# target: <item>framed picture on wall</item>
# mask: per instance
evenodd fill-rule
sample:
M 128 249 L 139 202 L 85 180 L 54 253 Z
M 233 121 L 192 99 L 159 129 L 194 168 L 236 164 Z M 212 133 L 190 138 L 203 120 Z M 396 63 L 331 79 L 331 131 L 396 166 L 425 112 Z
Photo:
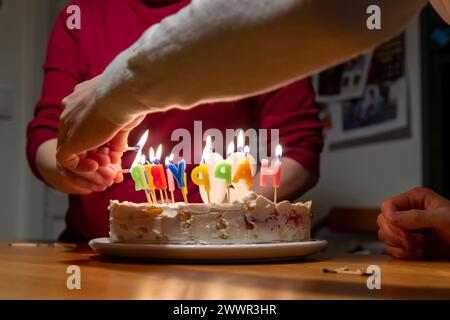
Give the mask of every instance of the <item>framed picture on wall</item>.
M 405 72 L 405 47 L 404 34 L 382 45 L 371 53 L 359 57 L 315 76 L 313 80 L 317 94 L 317 101 L 321 110 L 321 117 L 326 131 L 326 141 L 331 149 L 336 148 L 353 146 L 391 138 L 403 137 L 409 135 L 408 94 Z M 349 81 L 353 85 L 348 85 Z

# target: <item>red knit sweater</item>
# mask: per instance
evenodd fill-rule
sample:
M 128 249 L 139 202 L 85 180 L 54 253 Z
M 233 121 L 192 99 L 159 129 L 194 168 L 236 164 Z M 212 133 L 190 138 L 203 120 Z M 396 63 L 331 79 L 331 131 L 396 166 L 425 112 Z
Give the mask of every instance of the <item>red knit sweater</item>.
M 139 0 L 76 0 L 71 3 L 79 6 L 81 10 L 81 30 L 67 30 L 66 21 L 69 16 L 64 9 L 55 23 L 49 42 L 46 61 L 44 65 L 45 75 L 42 96 L 35 109 L 35 116 L 28 127 L 28 136 L 27 152 L 29 163 L 34 173 L 39 177 L 35 162 L 37 148 L 44 142 L 57 137 L 58 125 L 61 109 L 61 100 L 72 92 L 76 85 L 101 73 L 117 54 L 131 45 L 149 27 L 188 4 L 190 0 L 184 0 L 165 6 L 152 5 Z M 319 157 L 322 147 L 321 127 L 317 109 L 314 105 L 314 94 L 309 80 L 302 80 L 275 91 L 252 98 L 233 102 L 205 104 L 188 111 L 175 110 L 148 115 L 142 124 L 131 133 L 129 145 L 134 145 L 145 130 L 150 129 L 149 145 L 163 145 L 163 150 L 169 151 L 178 141 L 171 141 L 171 135 L 174 130 L 181 128 L 188 129 L 194 138 L 194 121 L 202 121 L 203 131 L 212 128 L 220 129 L 225 136 L 225 129 L 253 128 L 279 129 L 280 141 L 284 149 L 284 155 L 297 161 L 307 168 L 315 172 L 319 171 Z M 127 174 L 123 183 L 114 185 L 106 191 L 85 196 L 69 195 L 69 207 L 66 218 L 67 228 L 63 236 L 67 240 L 83 241 L 95 237 L 107 236 L 109 227 L 107 207 L 111 199 L 125 200 L 137 202 L 146 202 L 144 192 L 134 192 L 134 183 Z M 197 203 L 200 199 L 197 187 L 189 182 L 189 200 Z M 134 154 L 126 154 L 123 159 L 123 167 L 128 167 L 134 158 Z M 178 192 L 176 200 L 182 200 Z

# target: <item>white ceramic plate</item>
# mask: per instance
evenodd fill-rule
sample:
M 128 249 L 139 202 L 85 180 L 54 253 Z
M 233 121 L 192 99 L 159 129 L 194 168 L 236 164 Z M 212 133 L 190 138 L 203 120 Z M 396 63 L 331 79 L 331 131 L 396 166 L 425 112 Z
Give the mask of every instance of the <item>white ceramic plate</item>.
M 251 244 L 211 245 L 175 244 L 150 244 L 128 243 L 117 243 L 111 242 L 109 238 L 92 239 L 89 243 L 90 247 L 98 253 L 107 256 L 126 258 L 134 258 L 152 260 L 216 261 L 231 261 L 254 260 L 286 260 L 295 259 L 307 256 L 320 251 L 326 247 L 328 241 L 322 240 L 314 240 L 298 242 L 287 242 L 273 243 Z

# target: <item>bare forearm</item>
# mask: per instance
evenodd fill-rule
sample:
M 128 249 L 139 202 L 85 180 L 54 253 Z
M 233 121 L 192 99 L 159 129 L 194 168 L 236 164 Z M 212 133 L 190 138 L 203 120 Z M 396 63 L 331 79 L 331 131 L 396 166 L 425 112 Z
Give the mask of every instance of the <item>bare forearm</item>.
M 193 0 L 191 4 L 175 15 L 150 28 L 135 44 L 117 57 L 104 73 L 97 92 L 97 99 L 104 116 L 117 124 L 126 123 L 131 115 L 175 107 L 186 108 L 202 102 L 234 99 L 252 95 L 278 87 L 347 59 L 372 47 L 401 31 L 425 4 L 426 0 L 276 0 Z M 369 31 L 366 27 L 366 8 L 376 2 L 382 9 L 382 30 Z
M 280 184 L 280 188 L 278 189 L 277 200 L 294 200 L 302 195 L 316 184 L 318 179 L 317 175 L 304 167 L 296 161 L 290 158 L 282 157 L 282 164 L 283 162 Z M 254 179 L 254 190 L 259 194 L 263 195 L 271 200 L 274 195 L 274 189 L 270 183 L 265 187 L 261 187 L 259 182 L 260 176 L 259 171 Z

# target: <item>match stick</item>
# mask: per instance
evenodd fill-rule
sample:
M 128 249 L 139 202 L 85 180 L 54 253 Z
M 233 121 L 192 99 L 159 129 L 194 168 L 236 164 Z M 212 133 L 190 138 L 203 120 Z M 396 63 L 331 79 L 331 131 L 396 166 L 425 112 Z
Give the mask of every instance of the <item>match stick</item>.
M 175 203 L 174 197 L 174 193 L 175 192 L 171 191 L 170 190 L 172 203 Z
M 21 243 L 15 242 L 17 243 L 9 243 L 8 245 L 12 247 L 37 247 L 40 245 L 37 243 Z
M 119 171 L 119 172 L 123 174 L 127 174 L 130 173 L 130 169 L 123 169 Z
M 274 201 L 273 201 L 276 205 L 277 201 L 277 192 L 278 188 L 274 188 Z
M 135 146 L 136 147 L 127 147 L 125 150 L 125 152 L 130 151 L 138 152 L 139 151 L 139 147 Z

